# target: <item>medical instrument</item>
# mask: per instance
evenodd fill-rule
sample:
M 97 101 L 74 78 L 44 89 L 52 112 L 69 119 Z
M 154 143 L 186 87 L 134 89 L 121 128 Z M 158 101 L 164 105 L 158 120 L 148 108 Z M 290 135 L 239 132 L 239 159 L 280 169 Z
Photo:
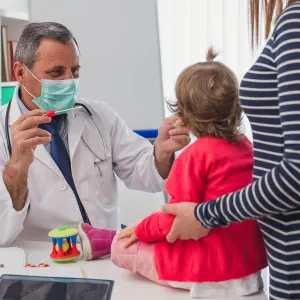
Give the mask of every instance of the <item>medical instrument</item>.
M 55 115 L 66 113 L 72 110 L 80 109 L 83 107 L 79 106 L 77 107 L 75 107 L 68 109 L 56 111 L 54 110 L 50 110 L 44 113 L 45 116 L 52 117 L 57 116 Z
M 77 248 L 76 242 L 77 236 L 79 232 L 77 228 L 67 226 L 63 226 L 55 229 L 49 232 L 48 235 L 52 240 L 52 251 L 50 257 L 56 262 L 68 262 L 72 261 L 80 256 L 80 252 Z
M 7 146 L 9 154 L 10 158 L 12 154 L 12 147 L 10 139 L 9 129 L 8 122 L 11 107 L 12 99 L 8 104 L 5 116 L 5 131 Z M 105 142 L 103 136 L 95 124 L 93 120 L 91 111 L 89 109 L 85 104 L 79 103 L 75 103 L 74 108 L 79 106 L 85 109 L 82 111 L 87 114 L 89 116 L 97 130 L 98 131 L 101 138 L 101 140 L 103 144 L 105 155 L 105 160 L 107 157 L 107 150 Z M 89 148 L 88 146 L 89 150 L 91 150 L 90 146 Z

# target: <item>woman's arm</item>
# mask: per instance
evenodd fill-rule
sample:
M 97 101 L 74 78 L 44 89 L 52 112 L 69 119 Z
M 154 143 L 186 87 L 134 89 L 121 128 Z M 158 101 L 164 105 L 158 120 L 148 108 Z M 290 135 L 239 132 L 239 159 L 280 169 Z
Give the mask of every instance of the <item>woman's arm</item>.
M 300 207 L 300 59 L 295 58 L 295 53 L 300 54 L 300 31 L 299 29 L 300 15 L 299 11 L 294 11 L 293 14 L 283 14 L 278 22 L 273 37 L 273 56 L 276 66 L 278 74 L 278 93 L 280 117 L 283 132 L 284 146 L 284 153 L 282 161 L 273 169 L 247 187 L 237 192 L 229 194 L 210 202 L 200 205 L 195 208 L 195 217 L 207 228 L 211 228 L 228 225 L 233 222 L 238 222 L 246 219 L 259 218 L 264 216 L 277 214 L 295 209 Z

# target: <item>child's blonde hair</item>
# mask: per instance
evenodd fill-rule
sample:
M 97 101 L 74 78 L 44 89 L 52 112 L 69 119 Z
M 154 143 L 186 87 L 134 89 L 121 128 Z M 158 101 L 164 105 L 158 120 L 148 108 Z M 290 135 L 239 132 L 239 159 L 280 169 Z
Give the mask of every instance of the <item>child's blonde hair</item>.
M 239 101 L 238 82 L 234 73 L 226 66 L 222 63 L 213 61 L 217 55 L 211 47 L 207 52 L 206 62 L 202 63 L 197 63 L 185 69 L 178 77 L 175 88 L 177 101 L 174 105 L 169 103 L 170 110 L 182 118 L 183 123 L 189 127 L 193 134 L 199 137 L 208 136 L 225 139 L 231 142 L 237 141 L 240 135 L 238 129 L 242 115 L 242 109 Z

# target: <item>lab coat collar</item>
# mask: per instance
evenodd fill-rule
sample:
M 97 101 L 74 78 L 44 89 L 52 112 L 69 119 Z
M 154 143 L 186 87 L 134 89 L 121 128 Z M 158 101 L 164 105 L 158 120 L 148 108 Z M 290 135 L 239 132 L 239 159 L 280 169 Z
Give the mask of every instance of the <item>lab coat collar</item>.
M 16 86 L 13 97 L 11 101 L 12 101 L 11 105 L 9 118 L 8 123 L 9 127 L 10 126 L 22 115 L 19 107 L 17 99 L 20 86 L 19 82 Z
M 77 148 L 81 140 L 89 149 L 89 151 L 92 151 L 96 157 L 103 161 L 107 160 L 107 155 L 104 143 L 106 142 L 102 141 L 103 136 L 100 133 L 99 129 L 95 123 L 93 117 L 91 117 L 86 113 L 84 108 L 81 110 L 74 110 L 69 112 L 68 117 L 68 131 L 69 149 L 71 164 Z

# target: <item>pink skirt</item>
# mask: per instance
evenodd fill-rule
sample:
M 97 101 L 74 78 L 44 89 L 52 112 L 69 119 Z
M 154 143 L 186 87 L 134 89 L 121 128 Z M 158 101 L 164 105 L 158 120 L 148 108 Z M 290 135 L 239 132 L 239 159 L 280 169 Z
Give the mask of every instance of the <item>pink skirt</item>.
M 155 265 L 154 250 L 154 244 L 147 243 L 143 243 L 139 241 L 132 244 L 126 250 L 124 247 L 127 239 L 116 240 L 116 237 L 113 241 L 111 251 L 111 258 L 114 264 L 121 268 L 128 270 L 134 273 L 138 273 L 152 281 L 164 286 L 170 286 L 167 281 L 159 280 Z

